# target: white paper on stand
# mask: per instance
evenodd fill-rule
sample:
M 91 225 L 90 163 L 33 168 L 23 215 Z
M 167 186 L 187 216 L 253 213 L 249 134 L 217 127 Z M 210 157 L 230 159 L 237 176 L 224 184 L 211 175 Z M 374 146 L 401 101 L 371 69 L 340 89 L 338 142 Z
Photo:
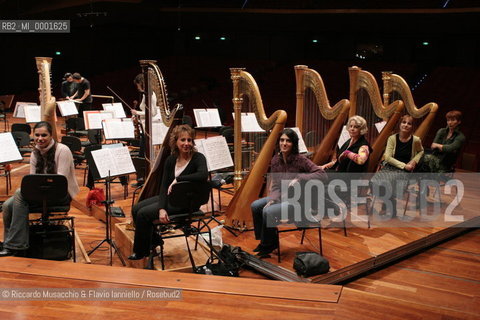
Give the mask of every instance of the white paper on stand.
M 105 139 L 131 139 L 135 138 L 134 130 L 134 125 L 132 120 L 127 118 L 123 119 L 114 118 L 110 119 L 106 119 L 102 121 L 105 137 Z
M 117 176 L 124 175 L 135 172 L 135 170 L 129 151 L 127 147 L 123 147 L 121 148 L 110 148 L 95 150 L 91 152 L 94 161 L 98 171 L 101 178 L 106 178 L 109 174 L 110 170 L 110 176 Z
M 114 113 L 114 118 L 126 118 L 125 110 L 124 109 L 122 104 L 118 102 L 119 103 L 108 103 L 102 104 L 104 110 L 106 111 L 110 111 Z
M 60 112 L 63 117 L 67 116 L 76 115 L 78 114 L 78 111 L 76 106 L 74 102 L 69 100 L 64 100 L 66 101 L 57 101 L 57 104 L 59 108 Z
M 194 114 L 197 126 L 197 127 L 201 128 L 202 127 L 220 127 L 221 125 L 221 120 L 218 111 L 218 109 L 214 108 L 208 108 L 206 109 L 194 109 Z
M 27 123 L 37 123 L 41 121 L 41 107 L 37 105 L 26 105 L 24 106 L 25 118 Z
M 233 162 L 229 148 L 227 143 L 225 137 L 221 136 L 218 136 L 205 139 L 195 139 L 195 143 L 198 151 L 204 154 L 207 160 L 208 171 L 213 171 L 234 166 L 233 165 Z
M 303 139 L 303 137 L 298 127 L 291 127 L 293 128 L 289 128 L 293 130 L 297 133 L 299 140 L 299 153 L 307 153 L 308 151 L 308 150 L 305 143 Z
M 105 119 L 112 119 L 113 117 L 113 112 L 109 111 L 84 111 L 84 117 L 85 127 L 87 130 L 90 129 L 103 129 L 102 122 Z
M 20 153 L 12 135 L 11 132 L 6 132 L 4 133 L 0 133 L 0 145 L 2 146 L 0 149 L 0 163 L 6 163 L 14 161 L 18 161 L 23 159 Z
M 340 136 L 339 140 L 338 141 L 338 146 L 340 149 L 342 145 L 349 139 L 350 139 L 350 136 L 346 127 L 347 126 L 343 126 Z

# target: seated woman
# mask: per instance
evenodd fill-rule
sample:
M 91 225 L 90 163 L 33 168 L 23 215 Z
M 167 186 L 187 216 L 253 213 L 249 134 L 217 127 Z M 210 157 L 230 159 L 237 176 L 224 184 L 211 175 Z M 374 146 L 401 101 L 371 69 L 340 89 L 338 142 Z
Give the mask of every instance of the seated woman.
M 64 199 L 58 199 L 57 205 L 65 205 L 70 203 L 72 198 L 78 193 L 79 189 L 76 178 L 72 154 L 68 147 L 55 141 L 52 137 L 52 128 L 50 124 L 42 121 L 36 124 L 34 128 L 34 136 L 35 148 L 30 157 L 30 174 L 60 174 L 66 176 L 68 183 L 68 196 Z M 29 246 L 29 229 L 28 225 L 29 203 L 23 199 L 19 188 L 13 196 L 8 199 L 3 205 L 4 239 L 3 249 L 0 253 L 0 256 L 24 256 Z
M 463 133 L 458 128 L 461 123 L 462 113 L 457 110 L 453 110 L 446 113 L 447 126 L 446 128 L 442 128 L 438 130 L 431 146 L 432 152 L 431 154 L 426 154 L 423 159 L 425 169 L 420 171 L 436 172 L 443 173 L 452 171 L 454 165 L 461 149 L 466 139 Z
M 255 234 L 255 238 L 261 242 L 254 250 L 261 257 L 267 257 L 271 252 L 277 248 L 278 240 L 278 235 L 275 229 L 282 212 L 282 206 L 288 206 L 288 203 L 281 203 L 281 179 L 291 179 L 290 185 L 300 181 L 306 181 L 314 179 L 326 180 L 325 172 L 307 158 L 299 153 L 298 143 L 299 139 L 296 133 L 291 129 L 284 129 L 279 139 L 279 144 L 280 152 L 271 159 L 271 173 L 282 173 L 282 175 L 273 175 L 269 196 L 255 201 L 251 205 Z
M 363 172 L 367 169 L 369 156 L 372 150 L 369 143 L 364 135 L 366 134 L 368 130 L 366 120 L 362 117 L 357 115 L 349 118 L 347 125 L 347 129 L 350 136 L 350 139 L 345 142 L 340 149 L 338 149 L 331 162 L 320 166 L 324 170 L 334 170 L 338 172 Z
M 174 128 L 169 141 L 172 153 L 166 160 L 164 167 L 160 191 L 159 195 L 143 200 L 132 207 L 132 215 L 135 221 L 135 234 L 134 239 L 133 254 L 128 257 L 131 260 L 139 260 L 149 255 L 154 221 L 159 219 L 161 223 L 168 223 L 171 216 L 186 212 L 189 208 L 170 208 L 168 202 L 168 195 L 171 191 L 172 185 L 180 181 L 207 182 L 208 174 L 206 159 L 204 155 L 196 151 L 194 142 L 195 132 L 192 128 L 187 125 L 180 125 Z
M 404 115 L 401 119 L 399 129 L 399 133 L 392 135 L 388 138 L 387 145 L 384 155 L 384 166 L 375 174 L 371 180 L 371 184 L 380 185 L 386 184 L 392 194 L 391 200 L 393 208 L 392 216 L 396 217 L 396 198 L 397 188 L 403 191 L 408 180 L 408 173 L 413 171 L 424 153 L 421 139 L 413 134 L 413 117 L 409 115 Z

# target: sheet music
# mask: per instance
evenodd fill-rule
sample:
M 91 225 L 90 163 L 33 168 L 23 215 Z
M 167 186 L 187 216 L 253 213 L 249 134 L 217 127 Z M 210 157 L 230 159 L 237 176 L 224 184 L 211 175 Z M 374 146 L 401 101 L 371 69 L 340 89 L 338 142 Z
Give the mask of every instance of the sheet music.
M 241 113 L 241 127 L 242 132 L 266 132 L 259 125 L 256 118 L 255 113 Z M 234 121 L 235 119 L 235 114 L 233 113 L 232 113 Z
M 24 106 L 25 118 L 27 123 L 36 123 L 41 121 L 41 107 L 37 105 L 26 105 Z
M 214 108 L 210 108 L 206 109 L 194 109 L 194 114 L 197 126 L 198 127 L 219 127 L 221 126 L 221 122 L 220 117 L 218 111 L 218 109 Z
M 303 139 L 303 137 L 298 127 L 293 127 L 289 129 L 291 129 L 294 130 L 297 134 L 299 138 L 299 144 L 298 142 L 299 148 L 299 153 L 307 153 L 308 151 L 308 150 L 305 143 Z
M 57 101 L 57 104 L 59 108 L 61 115 L 65 117 L 66 116 L 77 115 L 78 113 L 77 107 L 73 101 L 66 100 L 64 101 Z
M 133 121 L 127 118 L 125 119 L 117 119 L 111 118 L 113 119 L 106 119 L 102 122 L 105 136 L 105 139 L 120 139 L 131 138 L 131 139 L 135 138 Z
M 112 119 L 113 117 L 113 112 L 109 111 L 84 111 L 84 117 L 85 127 L 87 130 L 90 129 L 103 129 L 102 122 L 105 119 Z
M 4 133 L 0 133 L 0 145 L 2 146 L 0 149 L 0 163 L 6 163 L 23 159 L 20 153 L 11 133 L 12 132 L 6 132 Z
M 227 143 L 225 137 L 221 136 L 218 136 L 205 139 L 196 139 L 195 142 L 198 151 L 204 154 L 207 160 L 207 166 L 209 171 L 213 171 L 233 166 L 233 162 L 229 148 Z
M 124 109 L 122 104 L 120 103 L 104 103 L 106 104 L 102 104 L 104 110 L 106 111 L 110 111 L 114 113 L 114 118 L 126 118 L 125 110 Z
M 347 126 L 343 126 L 340 136 L 339 140 L 338 141 L 338 146 L 340 149 L 342 145 L 349 139 L 350 139 L 350 136 L 346 127 Z
M 127 147 L 123 147 L 121 148 L 112 148 L 100 149 L 92 151 L 91 153 L 96 166 L 100 176 L 100 178 L 104 178 L 108 176 L 110 170 L 110 176 L 116 176 L 123 175 L 135 172 L 132 160 Z
M 155 145 L 162 145 L 167 134 L 169 128 L 162 122 L 164 121 L 152 121 L 152 144 Z
M 378 132 L 380 133 L 383 129 L 387 123 L 386 121 L 382 121 L 375 123 L 375 126 Z
M 20 118 L 25 118 L 24 106 L 27 105 L 37 105 L 36 103 L 32 102 L 16 102 L 15 109 L 13 115 L 13 117 Z

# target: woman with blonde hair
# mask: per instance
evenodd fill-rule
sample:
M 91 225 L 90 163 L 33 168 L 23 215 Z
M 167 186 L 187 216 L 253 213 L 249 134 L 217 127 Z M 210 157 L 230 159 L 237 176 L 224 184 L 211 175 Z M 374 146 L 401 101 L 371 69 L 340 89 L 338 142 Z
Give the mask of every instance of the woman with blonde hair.
M 197 151 L 194 142 L 195 132 L 189 125 L 180 125 L 175 127 L 170 137 L 169 143 L 173 153 L 167 158 L 165 162 L 159 195 L 143 200 L 132 207 L 132 214 L 136 226 L 134 239 L 133 254 L 129 256 L 129 260 L 138 260 L 148 256 L 150 248 L 153 226 L 153 222 L 158 220 L 162 223 L 169 223 L 171 217 L 177 214 L 185 213 L 188 208 L 174 208 L 169 206 L 168 199 L 172 187 L 175 183 L 183 181 L 200 182 L 206 182 L 208 177 L 207 165 L 205 156 Z

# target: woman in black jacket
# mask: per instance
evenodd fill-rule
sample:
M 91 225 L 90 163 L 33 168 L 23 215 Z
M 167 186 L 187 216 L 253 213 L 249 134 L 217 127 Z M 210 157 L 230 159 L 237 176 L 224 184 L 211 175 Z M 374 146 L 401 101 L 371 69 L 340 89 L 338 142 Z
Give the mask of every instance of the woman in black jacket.
M 168 195 L 171 191 L 172 185 L 178 182 L 184 181 L 199 182 L 206 182 L 208 177 L 208 171 L 205 156 L 196 150 L 194 143 L 195 132 L 189 125 L 180 125 L 173 129 L 170 139 L 170 146 L 172 150 L 172 154 L 167 158 L 164 167 L 162 181 L 159 195 L 143 200 L 132 207 L 132 215 L 135 221 L 135 233 L 133 251 L 134 253 L 128 258 L 131 260 L 138 260 L 143 258 L 149 254 L 153 224 L 153 221 L 158 220 L 162 223 L 168 223 L 171 216 L 186 212 L 188 208 L 174 208 L 169 206 L 168 201 Z

